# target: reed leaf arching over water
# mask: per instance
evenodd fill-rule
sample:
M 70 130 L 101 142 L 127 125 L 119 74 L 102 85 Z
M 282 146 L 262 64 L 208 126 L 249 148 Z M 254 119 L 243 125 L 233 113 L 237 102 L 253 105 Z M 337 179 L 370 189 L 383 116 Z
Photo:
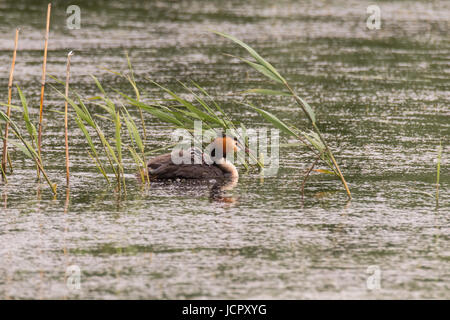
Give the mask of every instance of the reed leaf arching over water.
M 324 138 L 316 123 L 316 116 L 314 111 L 309 104 L 296 94 L 290 85 L 272 65 L 258 54 L 254 49 L 242 41 L 230 35 L 224 33 L 213 31 L 217 35 L 224 37 L 234 42 L 246 50 L 255 60 L 254 62 L 244 58 L 236 57 L 245 62 L 268 78 L 284 86 L 287 91 L 279 91 L 263 89 L 251 89 L 250 92 L 263 94 L 291 96 L 302 110 L 308 119 L 312 128 L 309 133 L 295 128 L 291 128 L 274 115 L 269 112 L 249 104 L 248 105 L 263 116 L 268 121 L 287 134 L 295 137 L 305 143 L 303 137 L 308 141 L 310 150 L 319 155 L 319 156 L 341 180 L 349 198 L 351 198 L 351 194 L 346 181 L 338 165 L 332 152 Z
M 69 103 L 75 112 L 74 119 L 77 125 L 82 132 L 89 146 L 89 154 L 98 169 L 110 186 L 112 186 L 112 182 L 108 176 L 108 168 L 115 176 L 115 191 L 126 193 L 126 184 L 124 163 L 123 159 L 124 155 L 124 150 L 128 150 L 130 154 L 135 162 L 143 183 L 148 182 L 145 172 L 145 145 L 135 122 L 132 118 L 126 107 L 121 103 L 117 104 L 110 98 L 98 79 L 94 75 L 90 75 L 101 94 L 97 96 L 89 98 L 87 101 L 105 111 L 107 115 L 99 114 L 92 114 L 79 94 L 71 90 L 77 99 L 73 99 L 59 90 L 55 87 L 52 88 Z M 113 125 L 114 129 L 114 137 L 108 137 L 100 125 L 96 118 L 102 119 Z M 91 134 L 88 128 L 94 132 L 100 144 L 100 148 L 97 147 Z M 61 85 L 66 85 L 55 77 L 50 76 Z M 103 154 L 106 158 L 106 165 L 101 158 Z
M 17 87 L 18 91 L 22 105 L 23 120 L 25 123 L 26 127 L 30 140 L 28 140 L 23 136 L 19 127 L 9 116 L 0 110 L 0 120 L 6 123 L 8 123 L 12 131 L 19 141 L 10 141 L 13 145 L 23 152 L 27 157 L 33 160 L 36 164 L 38 171 L 42 173 L 46 181 L 50 187 L 54 195 L 56 194 L 57 185 L 51 182 L 49 177 L 44 169 L 43 162 L 39 153 L 36 149 L 38 141 L 38 136 L 37 131 L 35 125 L 31 121 L 29 116 L 27 100 L 18 85 Z M 12 105 L 6 104 L 6 106 L 13 107 Z M 5 105 L 3 103 L 0 105 Z M 17 106 L 13 106 L 17 108 Z M 1 138 L 5 139 L 4 137 Z

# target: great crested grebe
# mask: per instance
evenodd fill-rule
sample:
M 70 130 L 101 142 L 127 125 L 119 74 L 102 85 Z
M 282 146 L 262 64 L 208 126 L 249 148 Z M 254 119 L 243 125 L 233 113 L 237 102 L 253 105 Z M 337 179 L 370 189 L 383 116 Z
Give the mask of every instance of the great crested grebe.
M 227 153 L 238 152 L 237 142 L 228 136 L 216 138 L 207 149 L 211 150 L 210 154 L 204 153 L 195 148 L 179 151 L 179 155 L 183 157 L 183 152 L 190 152 L 190 163 L 185 163 L 175 164 L 172 160 L 172 153 L 164 154 L 149 160 L 147 166 L 150 179 L 230 179 L 237 180 L 239 175 L 235 166 L 225 158 Z M 193 159 L 197 156 L 201 159 L 201 163 L 195 163 Z

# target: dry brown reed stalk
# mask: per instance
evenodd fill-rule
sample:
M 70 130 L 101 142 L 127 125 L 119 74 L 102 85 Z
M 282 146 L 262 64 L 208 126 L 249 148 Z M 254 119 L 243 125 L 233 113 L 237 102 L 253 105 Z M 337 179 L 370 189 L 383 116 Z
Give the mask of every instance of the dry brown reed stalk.
M 65 93 L 66 97 L 65 104 L 65 110 L 64 112 L 65 116 L 64 120 L 65 124 L 65 143 L 66 163 L 66 183 L 68 188 L 69 186 L 70 181 L 69 162 L 69 155 L 68 134 L 68 98 L 69 92 L 70 70 L 70 59 L 73 54 L 73 50 L 68 53 L 67 60 L 66 80 L 65 87 Z
M 46 75 L 47 53 L 48 43 L 50 23 L 51 3 L 48 4 L 46 25 L 46 29 L 44 49 L 43 67 L 42 72 L 41 86 L 40 105 L 39 123 L 38 130 L 38 150 L 39 160 L 42 164 L 41 153 L 42 132 L 43 110 L 44 95 Z M 39 169 L 38 171 L 38 178 L 39 176 Z
M 64 221 L 63 246 L 63 250 L 65 265 L 65 270 L 68 270 L 69 263 L 68 262 L 68 252 L 67 243 L 66 238 L 67 240 L 68 226 L 68 219 L 67 215 L 69 207 L 70 201 L 70 189 L 66 187 L 66 197 L 64 207 Z M 65 272 L 64 275 L 64 283 L 67 283 L 67 272 Z M 65 293 L 62 299 L 67 300 L 67 296 Z
M 13 57 L 10 72 L 8 86 L 8 97 L 7 116 L 10 117 L 11 110 L 12 90 L 13 78 L 16 56 L 17 49 L 18 43 L 19 30 L 17 27 L 15 34 L 14 46 Z M 2 170 L 2 174 L 4 179 L 6 179 L 6 169 L 8 157 L 7 146 L 8 134 L 9 128 L 9 124 L 10 123 L 6 122 L 5 129 L 5 133 L 3 142 L 3 146 L 2 163 L 1 162 Z M 12 168 L 11 162 L 10 167 Z

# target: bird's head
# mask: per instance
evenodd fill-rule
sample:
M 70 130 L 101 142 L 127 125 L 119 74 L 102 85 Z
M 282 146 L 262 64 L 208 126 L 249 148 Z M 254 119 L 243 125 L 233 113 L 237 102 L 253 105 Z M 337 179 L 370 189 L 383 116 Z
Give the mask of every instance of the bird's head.
M 225 157 L 229 153 L 237 152 L 239 150 L 238 148 L 238 144 L 237 139 L 234 138 L 229 136 L 225 136 L 221 137 L 218 137 L 213 141 L 211 150 L 212 150 L 211 156 L 215 157 L 219 157 L 221 156 Z

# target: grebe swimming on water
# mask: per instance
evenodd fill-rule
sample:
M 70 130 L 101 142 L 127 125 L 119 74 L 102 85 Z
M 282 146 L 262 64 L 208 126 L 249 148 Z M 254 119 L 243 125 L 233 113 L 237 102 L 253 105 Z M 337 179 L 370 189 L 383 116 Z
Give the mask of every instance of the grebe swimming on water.
M 216 138 L 211 145 L 211 154 L 203 153 L 197 149 L 183 150 L 179 151 L 179 155 L 182 156 L 184 152 L 189 152 L 191 157 L 191 162 L 178 164 L 173 163 L 171 153 L 161 155 L 149 160 L 147 166 L 150 179 L 230 179 L 237 180 L 239 175 L 235 166 L 226 159 L 226 154 L 238 151 L 237 142 L 232 138 L 225 136 Z M 198 164 L 194 163 L 194 158 L 197 152 L 201 152 L 201 163 Z M 213 161 L 206 161 L 207 159 Z

